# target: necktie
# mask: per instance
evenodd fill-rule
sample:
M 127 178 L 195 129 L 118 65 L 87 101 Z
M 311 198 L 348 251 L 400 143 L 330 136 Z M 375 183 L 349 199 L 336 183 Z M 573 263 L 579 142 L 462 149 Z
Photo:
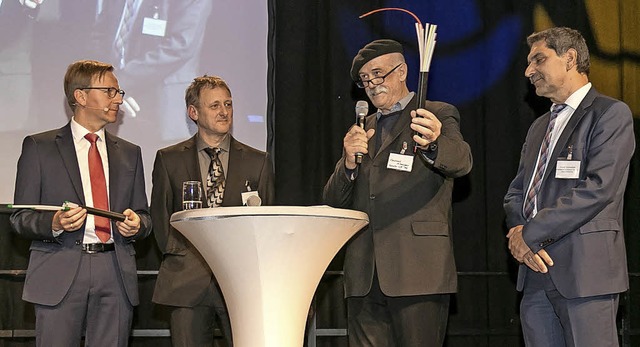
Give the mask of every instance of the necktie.
M 541 146 L 539 159 L 535 169 L 530 189 L 527 193 L 524 204 L 523 211 L 526 220 L 530 220 L 532 218 L 537 196 L 541 187 L 542 179 L 546 168 L 549 151 L 549 147 L 554 126 L 558 115 L 567 105 L 565 104 L 559 104 L 553 106 L 550 116 L 549 123 L 544 137 Z
M 223 199 L 225 186 L 225 179 L 223 167 L 219 156 L 221 149 L 219 148 L 205 148 L 205 152 L 209 155 L 211 159 L 207 179 L 207 196 L 209 207 L 216 207 L 221 205 Z
M 88 160 L 92 194 L 94 207 L 107 210 L 109 209 L 105 175 L 100 154 L 97 148 L 96 142 L 99 136 L 93 133 L 90 133 L 84 136 L 91 144 L 88 154 Z M 109 219 L 104 217 L 94 216 L 95 226 L 95 232 L 99 239 L 104 243 L 110 239 L 110 223 Z
M 134 10 L 135 12 L 134 4 L 135 0 L 125 0 L 125 5 L 122 16 L 122 21 L 120 25 L 119 30 L 115 42 L 115 48 L 119 58 L 120 69 L 124 66 L 125 60 L 125 55 L 127 39 L 133 25 L 135 19 L 134 16 Z

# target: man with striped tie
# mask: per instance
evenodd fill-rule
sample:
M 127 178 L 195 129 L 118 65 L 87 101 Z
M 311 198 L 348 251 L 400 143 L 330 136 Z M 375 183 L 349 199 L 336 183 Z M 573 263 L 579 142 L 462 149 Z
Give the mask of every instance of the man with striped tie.
M 272 164 L 269 155 L 237 141 L 230 133 L 233 120 L 233 104 L 230 88 L 224 80 L 215 76 L 202 76 L 195 79 L 187 89 L 185 98 L 188 116 L 197 124 L 198 132 L 189 139 L 158 151 L 156 155 L 153 172 L 153 184 L 151 202 L 152 220 L 158 225 L 154 233 L 163 257 L 153 297 L 153 302 L 172 307 L 170 324 L 173 346 L 212 346 L 214 342 L 214 326 L 218 326 L 224 335 L 227 346 L 232 346 L 230 325 L 223 298 L 214 276 L 203 258 L 191 243 L 169 224 L 170 216 L 175 212 L 182 210 L 182 181 L 202 181 L 204 190 L 203 207 L 243 206 L 243 192 L 257 192 L 264 205 L 272 204 L 274 195 Z
M 595 346 L 600 347 L 618 346 L 616 323 L 619 294 L 629 289 L 622 217 L 623 199 L 632 155 L 635 145 L 631 112 L 626 104 L 598 93 L 588 80 L 590 63 L 587 45 L 580 32 L 567 28 L 552 28 L 530 35 L 527 39 L 530 49 L 525 75 L 535 87 L 536 93 L 553 101 L 551 109 L 531 125 L 524 144 L 517 174 L 510 186 L 504 200 L 509 248 L 513 257 L 520 263 L 516 289 L 523 292 L 520 313 L 525 345 L 535 347 Z

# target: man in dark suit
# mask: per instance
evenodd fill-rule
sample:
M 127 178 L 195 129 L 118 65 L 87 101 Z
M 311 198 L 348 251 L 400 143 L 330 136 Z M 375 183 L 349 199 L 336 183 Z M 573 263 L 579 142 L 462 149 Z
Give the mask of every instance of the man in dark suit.
M 189 128 L 192 124 L 185 114 L 181 96 L 195 75 L 199 75 L 201 50 L 208 20 L 213 8 L 213 0 L 192 0 L 182 1 L 160 0 L 121 0 L 104 2 L 105 13 L 99 16 L 97 29 L 108 36 L 108 41 L 100 39 L 92 40 L 96 51 L 100 52 L 105 42 L 109 42 L 112 47 L 110 60 L 115 62 L 118 75 L 140 107 L 138 121 L 149 127 L 159 127 L 159 133 L 162 139 L 167 142 L 185 138 L 194 133 L 195 127 Z M 127 22 L 127 4 L 132 3 L 132 18 Z M 124 30 L 129 32 L 123 35 Z
M 47 0 L 39 6 L 40 14 L 36 23 L 33 60 L 34 76 L 51 75 L 51 64 L 65 66 L 70 59 L 79 59 L 88 55 L 113 64 L 120 83 L 127 87 L 127 95 L 120 109 L 127 117 L 125 121 L 139 125 L 120 128 L 117 133 L 135 137 L 141 127 L 157 132 L 159 137 L 167 144 L 195 133 L 195 128 L 185 114 L 181 96 L 193 78 L 200 73 L 201 52 L 207 25 L 213 6 L 213 0 L 188 0 L 182 1 L 160 0 L 119 0 L 99 1 L 73 0 L 57 1 Z M 60 105 L 57 96 L 35 85 L 39 98 L 47 97 L 49 102 L 45 108 Z M 64 52 L 59 52 L 61 44 L 66 46 Z M 148 154 L 145 144 L 141 143 L 144 153 Z M 141 108 L 135 113 L 134 102 Z M 69 45 L 70 41 L 78 44 Z
M 86 346 L 127 346 L 134 306 L 138 304 L 137 279 L 133 242 L 148 235 L 152 228 L 146 199 L 143 168 L 140 148 L 106 132 L 103 126 L 115 122 L 124 91 L 120 90 L 111 65 L 93 61 L 79 61 L 69 65 L 64 82 L 65 95 L 74 114 L 70 122 L 62 128 L 26 137 L 18 164 L 14 203 L 19 204 L 38 204 L 62 206 L 66 200 L 89 206 L 99 206 L 98 201 L 102 201 L 111 210 L 122 212 L 126 217 L 125 222 L 113 222 L 87 213 L 86 209 L 78 207 L 65 211 L 37 211 L 24 208 L 12 214 L 11 223 L 17 233 L 32 240 L 30 260 L 22 298 L 35 304 L 36 320 L 36 341 L 38 346 L 78 346 L 84 333 Z
M 187 181 L 201 181 L 207 193 L 207 181 L 212 180 L 209 173 L 214 161 L 208 152 L 217 149 L 225 183 L 223 196 L 216 202 L 210 194 L 203 194 L 203 206 L 243 206 L 243 193 L 253 194 L 257 191 L 264 204 L 272 204 L 274 195 L 272 165 L 268 154 L 238 142 L 230 134 L 233 118 L 233 109 L 231 92 L 225 81 L 215 75 L 195 78 L 187 90 L 185 99 L 189 117 L 197 124 L 198 132 L 190 139 L 158 151 L 154 162 L 151 208 L 155 229 L 155 236 L 163 256 L 153 298 L 153 302 L 173 307 L 171 314 L 171 329 L 172 341 L 175 346 L 212 346 L 214 339 L 213 329 L 216 324 L 222 328 L 228 346 L 232 346 L 230 325 L 225 305 L 217 283 L 208 265 L 193 245 L 169 224 L 170 215 L 182 209 L 182 182 Z
M 453 179 L 467 174 L 472 168 L 472 155 L 459 130 L 460 115 L 453 105 L 428 101 L 424 109 L 416 109 L 417 96 L 406 87 L 407 69 L 400 43 L 392 40 L 376 40 L 363 47 L 353 60 L 351 76 L 358 86 L 364 89 L 378 111 L 366 118 L 365 129 L 353 126 L 344 137 L 344 153 L 324 189 L 324 200 L 333 207 L 351 208 L 369 213 L 370 224 L 353 238 L 347 246 L 344 267 L 350 346 L 437 346 L 443 344 L 448 316 L 449 296 L 457 290 L 457 279 L 451 237 L 451 207 Z M 356 153 L 363 153 L 362 164 L 356 164 Z M 419 147 L 415 156 L 411 148 L 414 140 Z
M 626 104 L 596 92 L 588 80 L 589 54 L 584 38 L 575 30 L 567 28 L 553 28 L 530 35 L 527 39 L 530 49 L 525 75 L 535 87 L 537 94 L 553 101 L 552 110 L 536 120 L 529 129 L 522 151 L 518 171 L 507 192 L 504 203 L 511 255 L 520 263 L 516 289 L 523 291 L 520 313 L 526 346 L 555 347 L 563 346 L 597 347 L 618 346 L 616 321 L 619 293 L 629 289 L 622 217 L 624 195 L 630 162 L 635 146 L 631 111 Z

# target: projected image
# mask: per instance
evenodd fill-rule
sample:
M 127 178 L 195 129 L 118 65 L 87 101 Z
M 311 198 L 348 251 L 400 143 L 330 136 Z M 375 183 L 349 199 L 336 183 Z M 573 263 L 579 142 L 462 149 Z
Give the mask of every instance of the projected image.
M 23 14 L 32 17 L 32 22 L 26 24 L 32 27 L 30 60 L 32 64 L 33 97 L 37 100 L 30 115 L 37 115 L 39 124 L 41 116 L 66 105 L 60 87 L 62 74 L 69 63 L 78 59 L 94 59 L 114 64 L 121 86 L 127 93 L 121 109 L 125 118 L 134 118 L 148 130 L 156 133 L 164 140 L 182 139 L 189 135 L 189 123 L 186 118 L 183 98 L 184 90 L 200 69 L 200 56 L 208 20 L 212 7 L 212 0 L 190 1 L 146 0 L 85 1 L 79 0 L 41 0 L 31 11 L 23 10 Z M 54 127 L 62 122 L 48 114 L 44 121 Z
M 141 146 L 145 163 L 145 173 L 149 178 L 156 149 L 184 140 L 195 133 L 195 124 L 188 118 L 184 101 L 184 91 L 195 77 L 205 74 L 222 76 L 232 86 L 237 113 L 233 130 L 235 138 L 263 150 L 266 146 L 266 57 L 267 3 L 243 0 L 233 2 L 206 0 L 173 1 L 169 0 L 0 0 L 0 104 L 3 120 L 0 124 L 1 144 L 0 159 L 11 163 L 0 176 L 7 175 L 12 183 L 21 142 L 24 135 L 60 127 L 67 123 L 71 113 L 64 96 L 63 87 L 64 72 L 71 62 L 81 59 L 93 59 L 113 64 L 121 89 L 126 91 L 118 123 L 106 129 Z M 0 199 L 10 201 L 13 195 L 4 193 L 1 187 Z M 253 22 L 251 30 L 245 28 L 248 21 Z

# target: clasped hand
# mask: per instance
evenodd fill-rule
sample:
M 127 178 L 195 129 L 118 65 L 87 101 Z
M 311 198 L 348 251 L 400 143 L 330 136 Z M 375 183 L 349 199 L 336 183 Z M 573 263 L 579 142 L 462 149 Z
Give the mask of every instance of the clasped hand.
M 508 246 L 512 255 L 518 262 L 523 263 L 534 271 L 544 273 L 548 272 L 547 266 L 553 266 L 553 261 L 545 250 L 541 249 L 538 253 L 534 253 L 524 241 L 522 234 L 523 225 L 519 225 L 510 229 L 506 237 L 508 238 Z

